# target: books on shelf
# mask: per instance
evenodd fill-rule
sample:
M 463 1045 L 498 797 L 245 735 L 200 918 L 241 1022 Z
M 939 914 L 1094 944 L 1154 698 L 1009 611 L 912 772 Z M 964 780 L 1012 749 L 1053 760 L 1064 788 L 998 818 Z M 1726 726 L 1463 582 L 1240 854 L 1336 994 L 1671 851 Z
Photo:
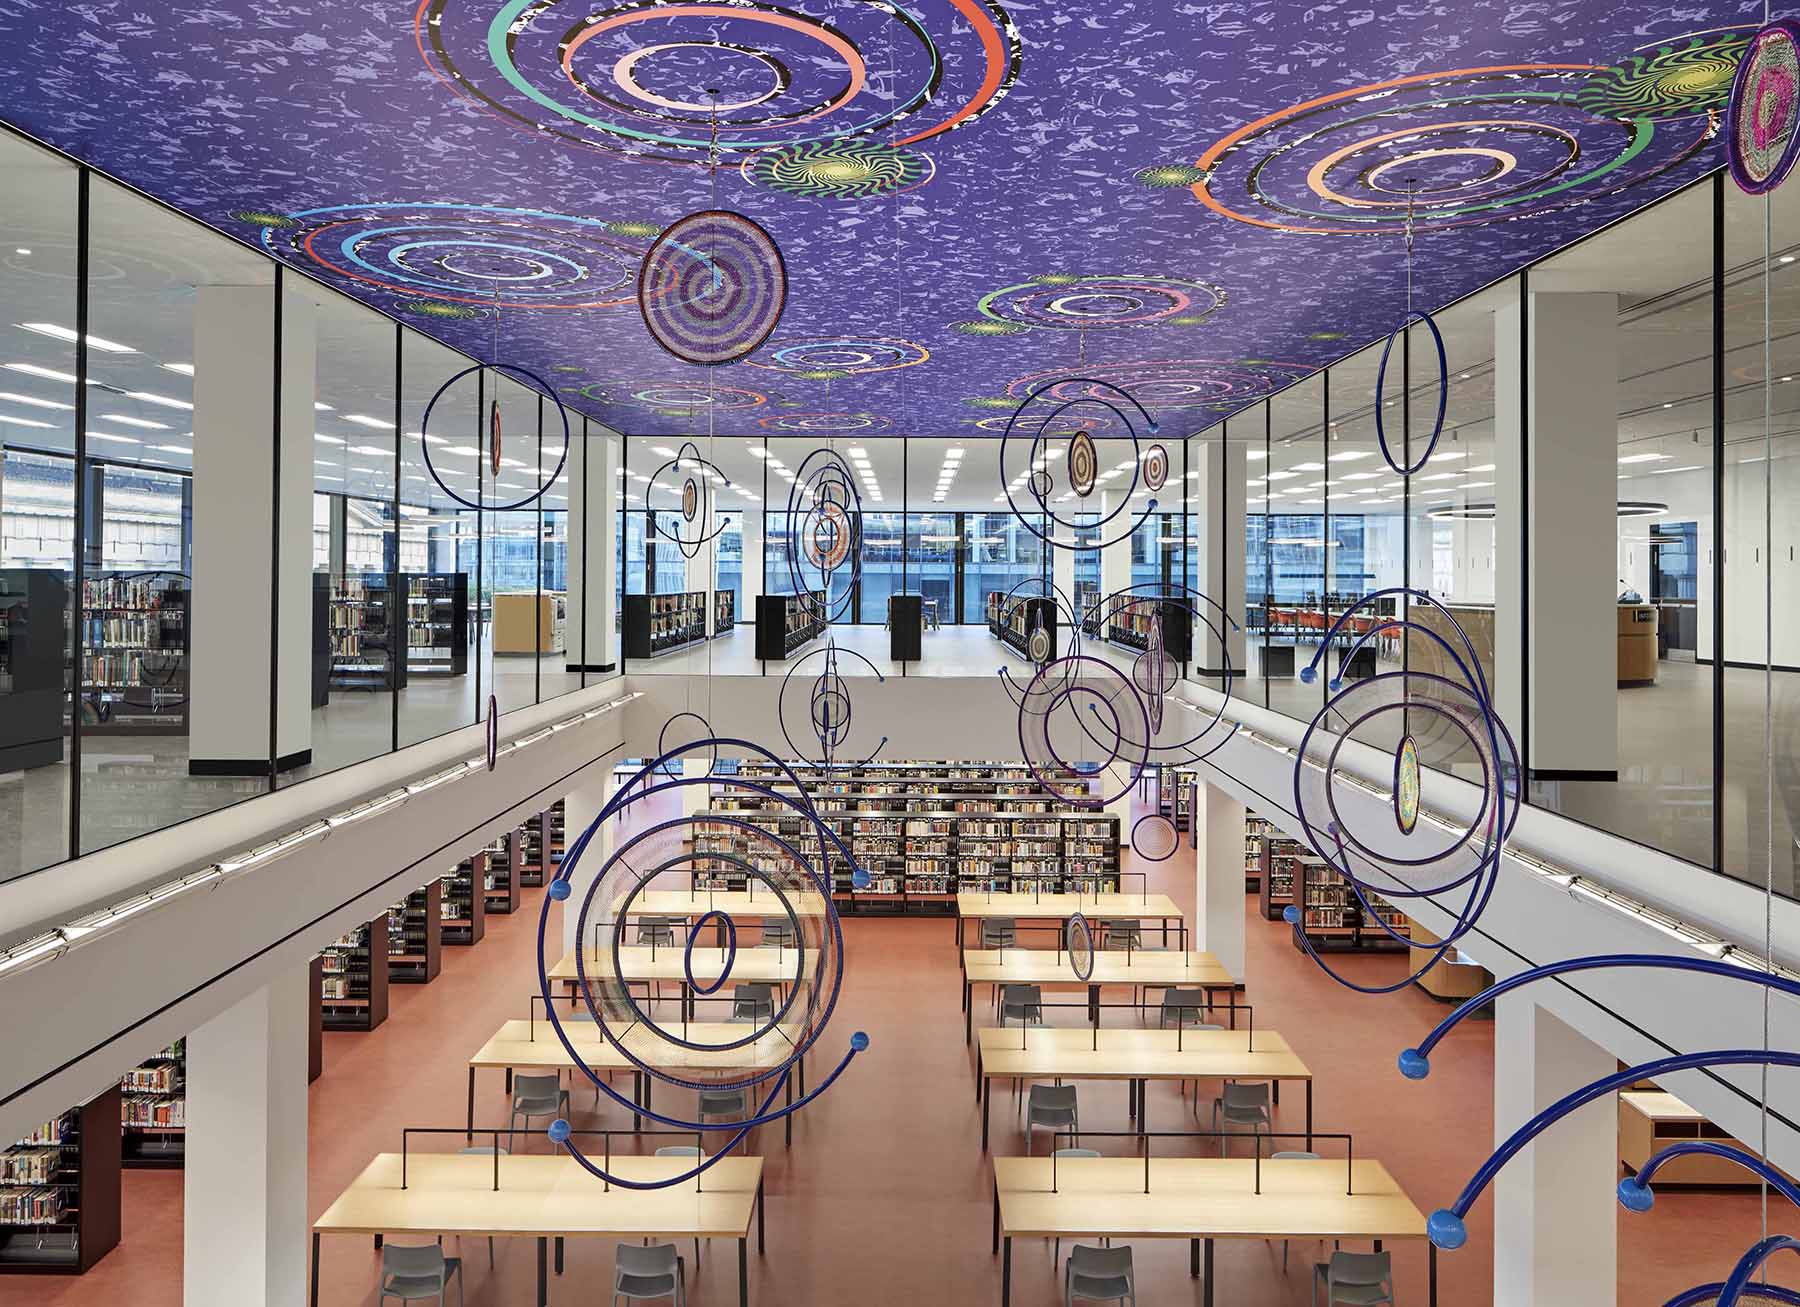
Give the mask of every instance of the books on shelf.
M 735 616 L 737 593 L 735 589 L 722 589 L 714 591 L 713 599 L 713 632 L 715 636 L 729 632 L 734 628 L 736 620 Z

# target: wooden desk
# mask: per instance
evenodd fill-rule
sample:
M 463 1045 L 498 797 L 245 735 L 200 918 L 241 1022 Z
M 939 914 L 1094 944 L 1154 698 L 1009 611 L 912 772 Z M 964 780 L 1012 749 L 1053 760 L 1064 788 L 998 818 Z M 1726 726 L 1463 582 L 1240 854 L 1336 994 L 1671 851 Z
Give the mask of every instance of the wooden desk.
M 623 913 L 628 918 L 651 916 L 679 918 L 696 916 L 716 910 L 736 919 L 786 918 L 787 910 L 776 896 L 765 889 L 762 893 L 752 894 L 746 891 L 670 890 L 647 890 L 637 895 Z M 803 895 L 792 900 L 795 910 L 800 916 L 825 917 L 826 901 L 818 895 Z M 615 918 L 619 916 L 624 895 L 611 906 Z
M 550 1239 L 556 1240 L 556 1271 L 562 1272 L 563 1239 L 573 1237 L 686 1239 L 712 1237 L 737 1239 L 740 1305 L 747 1303 L 747 1243 L 752 1215 L 757 1215 L 758 1253 L 764 1249 L 763 1160 L 758 1157 L 726 1157 L 707 1170 L 699 1180 L 664 1189 L 638 1190 L 608 1187 L 566 1154 L 500 1156 L 498 1160 L 499 1188 L 494 1187 L 495 1161 L 493 1157 L 417 1152 L 406 1160 L 406 1188 L 401 1188 L 402 1154 L 379 1153 L 313 1225 L 311 1302 L 317 1307 L 321 1234 L 526 1237 L 537 1239 L 539 1307 L 548 1303 L 547 1251 Z M 641 1181 L 682 1174 L 693 1165 L 692 1158 L 612 1157 L 613 1174 Z
M 1653 1154 L 1672 1144 L 1687 1140 L 1705 1140 L 1751 1153 L 1755 1152 L 1671 1092 L 1636 1090 L 1618 1094 L 1620 1160 L 1634 1176 Z M 1722 1158 L 1703 1155 L 1687 1155 L 1673 1159 L 1658 1169 L 1653 1182 L 1656 1187 L 1696 1185 L 1724 1187 L 1751 1187 L 1759 1183 L 1753 1173 Z
M 1313 1080 L 1310 1070 L 1279 1033 L 1267 1030 L 1248 1032 L 1118 1028 L 1084 1029 L 1030 1026 L 981 1029 L 976 1063 L 983 1117 L 982 1148 L 988 1147 L 989 1105 L 994 1079 L 1052 1080 L 1075 1079 L 1126 1080 L 1130 1087 L 1130 1113 L 1141 1133 L 1147 1129 L 1145 1082 L 1211 1078 L 1267 1081 L 1298 1080 L 1305 1084 L 1307 1149 L 1311 1150 L 1313 1126 Z
M 772 1028 L 751 1044 L 735 1048 L 685 1049 L 670 1043 L 642 1025 L 631 1027 L 621 1040 L 629 1051 L 646 1063 L 664 1070 L 737 1072 L 763 1070 L 779 1065 L 788 1057 L 801 1032 L 794 1025 Z M 512 1090 L 512 1072 L 540 1073 L 573 1070 L 577 1064 L 548 1021 L 508 1020 L 468 1061 L 467 1130 L 474 1131 L 476 1075 L 477 1070 L 505 1070 L 506 1091 Z M 653 1077 L 644 1074 L 590 1019 L 564 1021 L 569 1040 L 581 1055 L 581 1065 L 598 1072 L 630 1071 L 633 1078 L 633 1103 L 651 1108 Z M 696 1043 L 723 1045 L 742 1038 L 747 1031 L 744 1023 L 699 1022 L 687 1024 L 684 1037 Z M 786 1141 L 792 1145 L 792 1116 L 785 1119 Z M 804 1061 L 798 1067 L 800 1091 L 804 1095 Z M 787 1102 L 792 1103 L 794 1087 L 791 1079 L 786 1091 Z M 634 1130 L 641 1125 L 641 1118 L 634 1114 Z
M 618 978 L 629 982 L 672 981 L 686 984 L 685 946 L 679 943 L 673 946 L 624 945 L 618 951 Z M 740 947 L 731 969 L 732 982 L 790 984 L 798 978 L 799 955 L 795 949 Z M 709 981 L 719 976 L 724 968 L 727 949 L 697 946 L 692 951 L 694 978 Z M 571 949 L 547 974 L 552 983 L 564 983 L 572 989 L 579 981 L 575 952 Z M 584 956 L 589 975 L 614 975 L 611 950 L 597 953 L 590 949 Z
M 1210 953 L 1146 950 L 1094 952 L 1092 972 L 1085 983 L 1074 974 L 1067 952 L 1050 949 L 964 950 L 963 1004 L 965 1013 L 965 1043 L 972 1042 L 972 992 L 975 985 L 1034 984 L 1047 988 L 1086 987 L 1095 1023 L 1102 985 L 1140 985 L 1155 988 L 1198 988 L 1210 994 L 1217 990 L 1235 991 L 1237 982 Z
M 1004 1248 L 1002 1306 L 1010 1305 L 1011 1242 L 1014 1237 L 1072 1238 L 1092 1235 L 1134 1239 L 1185 1238 L 1191 1240 L 1190 1273 L 1199 1276 L 1204 1244 L 1204 1307 L 1214 1304 L 1213 1241 L 1218 1238 L 1371 1239 L 1426 1239 L 1425 1218 L 1378 1161 L 1362 1158 L 1348 1171 L 1343 1159 L 1261 1161 L 1260 1194 L 1256 1190 L 1256 1163 L 1250 1158 L 1152 1158 L 1148 1163 L 1149 1191 L 1145 1191 L 1146 1164 L 1139 1158 L 1059 1159 L 1055 1162 L 1056 1191 L 1052 1192 L 1052 1158 L 995 1158 L 994 1251 Z M 1436 1307 L 1436 1249 L 1430 1247 L 1430 1303 Z M 1347 1175 L 1353 1176 L 1352 1192 L 1346 1192 Z
M 1170 922 L 1176 922 L 1178 944 L 1186 946 L 1186 929 L 1184 917 L 1171 898 L 1162 894 L 1131 894 L 1119 892 L 1090 894 L 963 891 L 957 894 L 956 938 L 959 951 L 966 947 L 963 919 L 1066 920 L 1078 912 L 1090 921 L 1150 920 L 1160 922 L 1162 944 L 1167 945 Z

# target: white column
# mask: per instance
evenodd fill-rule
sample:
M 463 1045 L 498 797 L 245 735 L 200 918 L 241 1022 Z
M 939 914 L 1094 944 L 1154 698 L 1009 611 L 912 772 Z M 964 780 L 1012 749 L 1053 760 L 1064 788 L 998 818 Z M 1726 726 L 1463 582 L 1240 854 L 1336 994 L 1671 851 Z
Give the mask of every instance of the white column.
M 618 440 L 591 420 L 587 439 L 574 438 L 568 462 L 568 516 L 566 660 L 568 670 L 608 671 L 618 668 L 618 635 L 614 625 L 618 572 L 617 527 L 620 498 Z
M 1618 1205 L 1613 1195 L 1619 1172 L 1617 1095 L 1608 1094 L 1558 1122 L 1505 1166 L 1494 1183 L 1494 1307 L 1610 1307 L 1617 1302 L 1617 1243 Z M 1527 992 L 1517 991 L 1498 999 L 1495 1028 L 1495 1144 L 1530 1118 L 1570 1092 L 1618 1070 L 1616 1058 L 1537 1004 Z
M 1118 540 L 1103 546 L 1101 550 L 1101 599 L 1105 598 L 1129 587 L 1131 583 L 1131 538 L 1127 535 Z M 1124 529 L 1125 519 L 1132 511 L 1128 507 L 1116 518 L 1109 520 L 1101 530 L 1103 539 Z M 1113 510 L 1117 497 L 1115 492 L 1101 494 L 1100 516 L 1104 517 Z
M 754 502 L 746 507 L 742 514 L 742 537 L 743 559 L 741 586 L 738 608 L 740 623 L 755 623 L 756 599 L 762 594 L 764 531 L 764 503 Z
M 1194 630 L 1194 663 L 1201 675 L 1222 675 L 1228 665 L 1238 676 L 1247 674 L 1245 637 L 1242 624 L 1245 609 L 1246 445 L 1221 438 L 1201 441 L 1194 460 L 1200 474 L 1194 496 L 1201 510 L 1192 519 L 1197 551 L 1197 589 L 1216 603 L 1239 625 L 1229 627 L 1223 614 L 1209 605 L 1200 605 L 1206 623 L 1196 620 Z
M 1203 781 L 1194 814 L 1196 854 L 1193 949 L 1212 953 L 1231 976 L 1240 981 L 1244 980 L 1246 953 L 1246 904 L 1244 866 L 1245 805 L 1221 789 Z
M 185 1307 L 299 1307 L 307 1301 L 308 1251 L 308 1070 L 309 968 L 303 965 L 287 971 L 193 1032 L 187 1039 L 183 1297 Z
M 562 909 L 563 953 L 567 953 L 575 947 L 581 903 L 611 853 L 611 822 L 598 833 L 568 876 L 571 892 Z M 601 773 L 565 795 L 564 819 L 565 847 L 572 849 L 576 840 L 601 811 L 613 792 L 615 782 L 609 765 Z M 592 939 L 592 923 L 596 914 L 591 911 L 589 931 Z
M 270 534 L 277 459 L 273 408 L 276 346 L 273 288 L 267 286 L 201 286 L 196 293 L 194 341 L 193 534 L 189 769 L 198 774 L 268 774 L 271 634 L 279 611 L 276 755 L 281 768 L 305 765 L 311 757 L 312 557 L 316 305 L 291 291 L 284 297 L 280 339 L 281 363 L 279 567 Z
M 1516 304 L 1495 312 L 1496 470 L 1496 699 L 1502 715 L 1517 735 L 1521 702 L 1528 713 L 1526 766 L 1547 779 L 1613 779 L 1617 769 L 1617 381 L 1618 371 L 1617 296 L 1611 293 L 1537 293 L 1530 297 L 1526 443 L 1519 439 L 1519 328 Z M 1525 523 L 1528 565 L 1519 552 L 1521 523 Z M 1531 644 L 1524 645 L 1527 618 Z

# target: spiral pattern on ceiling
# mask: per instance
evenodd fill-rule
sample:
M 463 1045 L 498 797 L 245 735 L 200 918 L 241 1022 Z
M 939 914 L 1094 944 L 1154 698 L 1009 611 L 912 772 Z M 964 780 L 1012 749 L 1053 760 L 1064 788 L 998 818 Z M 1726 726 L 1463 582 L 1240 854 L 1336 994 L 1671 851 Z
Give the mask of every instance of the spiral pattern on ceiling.
M 664 231 L 644 257 L 638 281 L 638 303 L 647 329 L 659 345 L 682 361 L 703 366 L 729 363 L 759 348 L 773 331 L 786 307 L 787 274 L 779 248 L 769 233 L 753 220 L 728 210 L 706 210 L 685 217 Z
M 956 330 L 969 335 L 1006 335 L 1034 329 L 1078 331 L 1161 325 L 1200 325 L 1226 304 L 1226 291 L 1207 283 L 1160 276 L 1047 274 L 988 293 L 976 305 L 981 318 L 954 324 Z
M 826 412 L 802 412 L 775 415 L 759 419 L 756 426 L 774 434 L 812 434 L 875 433 L 887 430 L 892 424 L 889 418 L 868 413 Z
M 1615 65 L 1595 73 L 1575 95 L 1574 104 L 1595 115 L 1628 118 L 1673 119 L 1705 114 L 1725 107 L 1734 75 L 1750 38 L 1747 31 L 1728 30 L 1679 37 L 1634 51 Z
M 935 163 L 922 152 L 857 141 L 812 142 L 786 149 L 760 153 L 745 159 L 740 166 L 741 177 L 754 184 L 791 195 L 838 200 L 859 200 L 901 193 L 925 185 L 935 174 Z
M 860 374 L 890 371 L 917 366 L 930 359 L 930 353 L 924 346 L 912 341 L 881 337 L 828 336 L 778 341 L 764 348 L 763 358 L 747 360 L 753 366 L 784 372 L 801 379 L 826 380 Z

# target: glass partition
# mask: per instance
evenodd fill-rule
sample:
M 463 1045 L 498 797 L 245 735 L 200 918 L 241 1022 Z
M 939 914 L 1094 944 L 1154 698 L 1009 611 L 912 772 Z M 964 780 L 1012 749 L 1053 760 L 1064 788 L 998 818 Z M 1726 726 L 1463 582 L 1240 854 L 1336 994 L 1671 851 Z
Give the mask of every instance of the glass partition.
M 1298 672 L 1313 656 L 1324 636 L 1326 578 L 1324 556 L 1326 375 L 1321 372 L 1270 398 L 1270 451 L 1258 475 L 1265 499 L 1259 552 L 1250 556 L 1252 567 L 1262 565 L 1270 581 L 1272 600 L 1264 675 L 1270 706 L 1307 721 L 1321 708 L 1326 676 L 1309 686 L 1298 680 Z

